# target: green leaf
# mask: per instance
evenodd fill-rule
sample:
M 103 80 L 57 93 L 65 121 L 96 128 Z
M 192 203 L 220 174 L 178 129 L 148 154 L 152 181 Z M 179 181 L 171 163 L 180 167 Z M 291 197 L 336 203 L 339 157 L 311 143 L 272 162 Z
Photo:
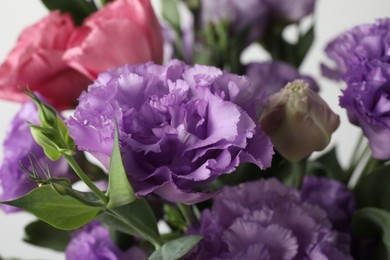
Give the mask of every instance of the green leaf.
M 54 141 L 53 143 L 53 138 L 51 137 L 51 133 L 46 129 L 39 126 L 34 125 L 30 125 L 30 130 L 32 135 L 34 139 L 43 149 L 45 154 L 50 160 L 54 161 L 58 160 L 61 156 L 61 154 L 58 147 Z
M 193 248 L 202 240 L 202 236 L 196 235 L 189 235 L 191 236 L 187 236 L 172 240 L 166 243 L 160 248 L 153 253 L 148 259 L 151 260 L 174 260 L 179 259 L 185 255 Z
M 50 10 L 59 10 L 63 13 L 70 13 L 72 16 L 76 24 L 81 24 L 84 19 L 97 10 L 96 6 L 94 5 L 92 1 L 78 0 L 42 0 L 42 3 Z
M 31 191 L 27 194 L 20 198 L 12 201 L 2 202 L 0 203 L 17 207 L 25 210 L 33 214 L 42 220 L 59 229 L 68 230 L 73 230 L 93 220 L 102 210 L 100 207 L 94 207 L 88 206 L 69 196 L 63 196 L 59 194 L 49 185 L 45 185 Z
M 343 170 L 338 160 L 336 152 L 336 148 L 333 148 L 318 158 L 313 162 L 314 161 L 309 161 L 308 166 L 308 172 L 312 173 L 316 175 L 325 176 L 334 179 L 338 180 L 346 184 L 349 180 L 349 176 L 346 171 Z
M 180 28 L 180 15 L 178 9 L 178 1 L 176 0 L 163 0 L 162 5 L 162 13 L 163 17 L 176 31 L 180 33 L 181 29 Z
M 311 28 L 303 35 L 301 35 L 299 39 L 297 44 L 295 46 L 297 52 L 296 62 L 297 68 L 300 65 L 306 56 L 312 45 L 315 37 L 314 24 L 313 24 Z
M 67 155 L 72 156 L 74 155 L 75 144 L 74 141 L 69 134 L 69 131 L 67 127 L 60 117 L 57 116 L 57 125 L 58 133 L 60 134 L 60 138 L 61 140 L 64 144 L 64 148 L 70 150 L 71 152 L 72 153 L 67 153 Z
M 141 236 L 145 235 L 153 238 L 156 240 L 158 240 L 159 235 L 157 227 L 157 222 L 153 212 L 149 205 L 145 199 L 138 199 L 131 203 L 105 212 L 99 216 L 99 220 L 117 230 L 134 236 Z
M 355 196 L 358 208 L 365 207 L 375 207 L 390 211 L 390 205 L 389 201 L 390 195 L 390 165 L 386 165 L 376 169 L 370 173 L 361 177 L 358 183 L 354 189 Z
M 33 245 L 41 247 L 48 248 L 58 251 L 64 251 L 66 247 L 70 240 L 70 235 L 69 231 L 60 230 L 53 227 L 42 221 L 38 220 L 29 224 L 25 228 L 25 235 L 23 239 L 26 242 Z
M 122 158 L 119 145 L 119 136 L 117 124 L 115 122 L 115 139 L 112 151 L 110 160 L 109 179 L 109 185 L 107 193 L 109 200 L 107 206 L 110 209 L 119 207 L 128 204 L 132 202 L 136 199 L 134 191 L 129 182 L 123 165 Z
M 164 218 L 168 224 L 176 228 L 182 229 L 186 227 L 186 225 L 185 220 L 184 220 L 182 215 L 176 206 L 169 204 L 164 204 L 163 208 L 164 214 Z
M 364 208 L 357 211 L 354 215 L 352 221 L 352 231 L 357 235 L 366 238 L 381 238 L 381 243 L 376 246 L 375 250 L 375 255 L 372 259 L 390 259 L 390 213 L 386 211 L 380 209 L 374 208 Z

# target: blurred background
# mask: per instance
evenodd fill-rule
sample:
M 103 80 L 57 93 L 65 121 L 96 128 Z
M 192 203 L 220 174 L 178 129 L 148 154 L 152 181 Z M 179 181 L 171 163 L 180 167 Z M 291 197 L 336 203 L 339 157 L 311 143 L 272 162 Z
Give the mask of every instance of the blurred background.
M 356 127 L 349 124 L 345 111 L 338 107 L 338 97 L 343 84 L 324 79 L 320 74 L 319 63 L 327 60 L 323 51 L 328 42 L 342 32 L 354 26 L 364 23 L 371 23 L 377 18 L 390 16 L 390 0 L 385 0 L 325 0 L 317 2 L 315 20 L 316 37 L 313 45 L 301 68 L 303 72 L 316 78 L 321 88 L 321 95 L 330 105 L 335 112 L 340 115 L 341 125 L 332 137 L 332 141 L 328 149 L 337 143 L 337 152 L 342 164 L 345 165 L 353 152 L 354 143 L 358 136 L 360 130 Z M 0 10 L 0 63 L 4 60 L 7 54 L 13 47 L 19 34 L 25 27 L 34 23 L 47 14 L 46 10 L 39 0 L 13 0 L 11 1 L 3 1 Z M 0 210 L 0 258 L 41 259 L 64 259 L 64 255 L 51 251 L 31 246 L 23 242 L 23 229 L 25 225 L 35 219 L 32 215 L 21 213 L 6 215 Z M 4 140 L 8 124 L 19 109 L 19 104 L 0 100 L 0 143 Z M 242 57 L 244 61 L 264 60 L 266 57 L 260 49 L 252 46 Z M 160 0 L 154 0 L 154 4 L 158 7 Z M 0 148 L 0 161 L 3 156 L 2 148 Z

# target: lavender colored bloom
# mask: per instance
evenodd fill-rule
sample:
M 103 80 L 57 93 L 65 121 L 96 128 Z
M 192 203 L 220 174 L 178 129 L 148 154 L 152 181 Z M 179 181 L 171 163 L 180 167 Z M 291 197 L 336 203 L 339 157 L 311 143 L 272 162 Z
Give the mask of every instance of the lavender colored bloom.
M 69 260 L 78 260 L 82 259 L 93 260 L 125 260 L 129 259 L 136 260 L 141 260 L 146 259 L 147 256 L 144 251 L 136 247 L 132 247 L 124 252 L 117 247 L 112 240 L 107 229 L 106 229 L 96 221 L 88 224 L 78 231 L 74 232 L 73 236 L 65 251 L 66 259 Z
M 225 187 L 222 192 L 214 197 L 214 203 L 211 209 L 202 211 L 199 228 L 193 228 L 192 233 L 200 233 L 204 238 L 196 249 L 191 254 L 190 259 L 306 259 L 316 260 L 321 259 L 352 259 L 349 253 L 349 237 L 333 230 L 325 212 L 318 207 L 302 201 L 297 190 L 287 187 L 275 179 L 270 179 L 246 183 L 233 187 Z
M 256 63 L 252 63 L 247 65 L 246 74 L 254 87 L 253 86 L 254 94 L 257 98 L 259 103 L 263 105 L 267 105 L 269 96 L 277 92 L 283 88 L 287 84 L 297 79 L 301 79 L 305 81 L 313 91 L 319 92 L 319 88 L 315 80 L 309 76 L 301 75 L 299 73 L 296 69 L 287 63 L 279 61 L 268 61 L 270 62 Z
M 232 29 L 235 34 L 248 30 L 250 39 L 254 40 L 262 36 L 265 31 L 267 23 L 267 12 L 268 8 L 264 0 L 248 0 L 244 1 L 234 0 L 202 0 L 201 19 L 204 26 L 210 24 L 216 24 L 220 22 L 230 22 Z
M 390 102 L 389 98 L 390 92 L 390 65 L 389 61 L 390 49 L 390 19 L 382 19 L 377 21 L 373 24 L 358 26 L 342 35 L 329 44 L 326 50 L 329 57 L 335 61 L 336 65 L 334 69 L 323 67 L 324 74 L 334 78 L 341 78 L 347 83 L 347 87 L 344 91 L 340 99 L 340 105 L 347 109 L 351 122 L 361 127 L 370 144 L 374 158 L 386 160 L 390 158 L 390 149 L 388 145 L 390 141 Z
M 193 188 L 208 184 L 222 174 L 233 172 L 241 162 L 253 162 L 263 169 L 269 167 L 273 151 L 269 140 L 256 124 L 255 106 L 247 92 L 251 86 L 245 78 L 223 72 L 217 68 L 197 65 L 190 67 L 179 61 L 172 61 L 165 66 L 149 63 L 136 66 L 124 66 L 100 75 L 93 85 L 89 86 L 88 92 L 82 94 L 74 115 L 68 122 L 71 135 L 80 149 L 90 151 L 107 167 L 113 143 L 114 129 L 114 119 L 118 122 L 120 142 L 124 165 L 130 180 L 138 196 L 144 196 L 152 192 L 171 202 L 192 203 L 209 198 L 210 194 L 194 192 Z
M 204 25 L 211 23 L 216 24 L 220 22 L 229 22 L 234 33 L 237 34 L 247 30 L 249 35 L 249 40 L 256 40 L 261 37 L 262 37 L 270 23 L 276 20 L 280 20 L 284 22 L 297 22 L 314 11 L 315 0 L 248 0 L 244 1 L 238 0 L 202 0 L 201 20 Z
M 363 68 L 369 63 L 376 61 L 381 63 L 388 64 L 390 54 L 389 50 L 390 46 L 390 18 L 376 20 L 375 24 L 366 24 L 358 26 L 350 30 L 339 36 L 328 44 L 325 50 L 329 58 L 333 59 L 334 63 L 333 69 L 322 64 L 322 70 L 324 75 L 330 78 L 337 79 L 344 77 L 347 71 L 352 71 L 358 68 L 358 74 L 360 74 L 367 69 Z M 362 79 L 364 77 L 357 77 Z
M 341 183 L 335 180 L 311 176 L 306 176 L 304 179 L 301 191 L 302 200 L 313 205 L 316 205 L 322 208 L 326 213 L 334 228 L 340 231 L 349 231 L 352 216 L 356 208 L 354 197 L 352 193 Z
M 4 157 L 0 169 L 0 182 L 2 190 L 1 199 L 3 201 L 9 201 L 20 197 L 38 186 L 33 180 L 29 179 L 28 175 L 19 169 L 19 163 L 23 164 L 26 168 L 31 169 L 31 165 L 28 157 L 31 153 L 34 154 L 42 165 L 46 166 L 46 157 L 41 147 L 36 143 L 31 134 L 27 121 L 28 121 L 34 124 L 39 124 L 37 108 L 32 101 L 31 101 L 24 104 L 21 109 L 16 115 L 12 121 L 7 131 L 5 140 L 3 145 L 4 153 Z M 55 162 L 48 160 L 48 165 L 51 172 L 54 177 L 73 177 L 75 176 L 69 175 L 70 169 L 65 159 L 61 159 Z M 18 210 L 17 208 L 9 206 L 3 205 L 3 209 L 7 212 L 13 212 Z
M 311 14 L 314 12 L 315 4 L 316 0 L 265 0 L 267 4 L 272 17 L 290 22 L 299 22 L 302 18 Z

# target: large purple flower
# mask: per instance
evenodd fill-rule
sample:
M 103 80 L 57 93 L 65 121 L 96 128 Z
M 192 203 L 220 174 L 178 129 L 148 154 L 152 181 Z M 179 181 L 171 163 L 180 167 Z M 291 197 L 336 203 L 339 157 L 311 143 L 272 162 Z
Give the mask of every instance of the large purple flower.
M 192 203 L 208 198 L 206 194 L 193 192 L 194 188 L 210 183 L 222 174 L 233 172 L 240 162 L 253 162 L 263 169 L 269 166 L 273 152 L 271 143 L 256 124 L 255 104 L 251 103 L 251 96 L 248 91 L 251 86 L 246 78 L 225 73 L 217 68 L 197 65 L 190 67 L 179 61 L 171 61 L 168 65 L 163 66 L 150 63 L 136 66 L 126 66 L 101 74 L 94 84 L 89 87 L 88 92 L 82 94 L 74 115 L 68 122 L 71 135 L 80 149 L 89 151 L 107 166 L 113 144 L 114 128 L 114 119 L 118 122 L 121 148 L 124 164 L 131 182 L 138 195 L 143 196 L 153 192 L 167 200 L 175 202 Z
M 348 114 L 352 122 L 362 127 L 364 134 L 368 138 L 374 157 L 378 159 L 390 159 L 390 148 L 388 144 L 390 140 L 390 65 L 389 61 L 390 55 L 390 19 L 381 19 L 372 24 L 359 26 L 347 32 L 336 39 L 329 44 L 326 50 L 327 54 L 335 61 L 336 67 L 332 69 L 323 66 L 324 74 L 334 78 L 341 78 L 347 83 L 347 87 L 344 91 L 340 99 L 340 105 L 348 110 Z
M 132 247 L 124 252 L 119 249 L 114 243 L 109 235 L 109 231 L 97 222 L 96 221 L 88 224 L 73 234 L 72 238 L 65 251 L 66 259 L 69 260 L 78 260 L 82 259 L 95 260 L 125 260 L 129 259 L 136 260 L 141 260 L 146 259 L 147 255 L 140 249 L 136 247 Z
M 333 230 L 325 212 L 316 206 L 303 202 L 297 190 L 287 187 L 275 179 L 269 179 L 247 183 L 234 187 L 225 187 L 222 192 L 214 197 L 214 203 L 211 209 L 202 212 L 199 228 L 193 228 L 192 233 L 200 233 L 204 238 L 197 248 L 191 253 L 191 259 L 302 259 L 352 259 L 349 253 L 349 237 Z
M 4 155 L 3 161 L 0 168 L 0 182 L 2 190 L 1 199 L 3 201 L 9 201 L 20 197 L 38 186 L 33 180 L 29 179 L 28 175 L 19 168 L 19 162 L 28 169 L 31 169 L 31 164 L 29 159 L 29 155 L 34 154 L 39 161 L 44 166 L 46 166 L 46 157 L 41 147 L 36 143 L 31 134 L 27 121 L 28 121 L 34 124 L 39 124 L 37 108 L 32 101 L 31 101 L 24 104 L 21 109 L 16 115 L 12 121 L 7 131 L 5 140 L 3 145 Z M 54 162 L 48 160 L 48 164 L 50 171 L 54 177 L 66 177 L 74 179 L 74 175 L 69 175 L 71 171 L 65 159 L 61 159 Z M 17 208 L 4 205 L 3 209 L 7 212 L 17 211 Z
M 305 176 L 302 186 L 301 193 L 302 200 L 313 205 L 317 205 L 325 211 L 334 228 L 337 230 L 349 233 L 352 216 L 356 208 L 354 197 L 352 193 L 341 183 L 335 180 L 311 176 Z
M 311 89 L 315 91 L 319 91 L 319 87 L 314 79 L 308 76 L 302 75 L 293 67 L 287 63 L 279 61 L 267 61 L 269 62 L 255 63 L 248 64 L 246 70 L 246 74 L 251 82 L 253 86 L 254 95 L 257 97 L 259 103 L 264 105 L 268 103 L 268 97 L 280 90 L 286 85 L 291 82 L 298 79 L 302 79 L 308 84 Z

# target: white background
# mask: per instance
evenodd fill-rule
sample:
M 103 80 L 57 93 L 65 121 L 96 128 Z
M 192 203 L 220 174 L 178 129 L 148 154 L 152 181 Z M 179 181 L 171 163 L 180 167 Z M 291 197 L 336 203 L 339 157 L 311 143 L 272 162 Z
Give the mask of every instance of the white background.
M 324 0 L 318 2 L 316 9 L 316 41 L 303 65 L 302 70 L 316 77 L 319 81 L 322 91 L 322 95 L 341 118 L 342 124 L 333 136 L 332 145 L 338 143 L 338 152 L 344 166 L 352 153 L 353 142 L 357 137 L 359 130 L 349 124 L 344 111 L 338 107 L 338 98 L 341 85 L 320 77 L 319 62 L 325 60 L 323 50 L 327 42 L 333 38 L 339 33 L 358 24 L 372 22 L 377 18 L 390 16 L 390 0 Z M 15 44 L 17 37 L 23 28 L 37 21 L 48 13 L 39 0 L 13 0 L 11 1 L 1 1 L 0 16 L 0 61 L 4 60 L 7 54 Z M 5 257 L 16 257 L 26 259 L 65 259 L 62 255 L 55 252 L 30 246 L 22 241 L 23 233 L 23 226 L 35 218 L 25 213 L 6 215 L 0 209 L 0 256 Z M 18 104 L 0 100 L 0 140 L 4 139 L 6 127 L 18 109 Z M 257 52 L 251 52 L 247 57 L 255 56 Z M 3 153 L 0 148 L 0 159 Z

